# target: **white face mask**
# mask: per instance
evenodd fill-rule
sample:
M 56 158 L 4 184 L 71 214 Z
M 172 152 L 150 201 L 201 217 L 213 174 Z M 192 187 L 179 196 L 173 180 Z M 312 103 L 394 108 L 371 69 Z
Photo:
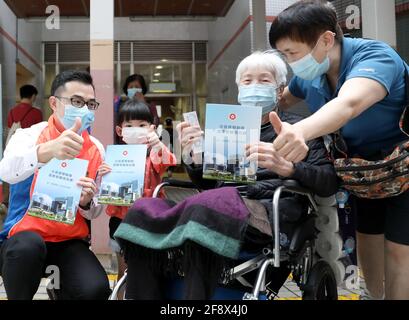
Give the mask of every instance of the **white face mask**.
M 147 128 L 137 127 L 126 127 L 122 129 L 122 136 L 123 141 L 127 144 L 146 144 L 147 142 L 148 129 Z

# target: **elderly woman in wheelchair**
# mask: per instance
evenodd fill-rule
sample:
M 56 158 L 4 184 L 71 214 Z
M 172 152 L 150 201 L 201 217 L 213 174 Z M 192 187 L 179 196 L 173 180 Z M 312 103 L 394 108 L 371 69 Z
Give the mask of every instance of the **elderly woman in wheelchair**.
M 252 291 L 236 298 L 257 299 L 269 293 L 275 295 L 291 273 L 302 290 L 304 299 L 337 299 L 336 282 L 331 268 L 315 254 L 314 242 L 316 235 L 314 220 L 317 209 L 313 196 L 328 197 L 336 193 L 338 185 L 335 172 L 322 139 L 316 139 L 309 142 L 309 154 L 303 161 L 295 165 L 278 156 L 271 145 L 281 127 L 281 121 L 293 124 L 301 120 L 299 116 L 278 110 L 279 101 L 286 83 L 287 70 L 284 62 L 276 52 L 256 52 L 243 60 L 238 67 L 236 80 L 239 88 L 239 103 L 248 106 L 263 106 L 263 114 L 259 144 L 247 146 L 246 152 L 249 160 L 258 160 L 257 184 L 247 186 L 231 185 L 202 178 L 202 154 L 193 154 L 192 146 L 203 134 L 200 128 L 181 123 L 178 129 L 186 169 L 197 191 L 185 199 L 166 199 L 172 188 L 180 188 L 168 182 L 161 186 L 165 198 L 143 199 L 136 202 L 114 235 L 121 244 L 128 266 L 126 280 L 126 299 L 164 299 L 170 297 L 169 282 L 175 283 L 177 278 L 182 280 L 181 298 L 186 299 L 206 299 L 226 297 L 217 295 L 218 290 L 228 290 Z M 125 281 L 123 277 L 114 291 L 113 300 L 116 291 Z

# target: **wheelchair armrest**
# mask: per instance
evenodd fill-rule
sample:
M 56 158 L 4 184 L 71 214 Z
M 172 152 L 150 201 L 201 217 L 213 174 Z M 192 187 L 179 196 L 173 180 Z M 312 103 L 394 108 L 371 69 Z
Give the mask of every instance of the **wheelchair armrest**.
M 182 188 L 189 189 L 198 189 L 196 185 L 189 181 L 179 180 L 174 179 L 164 178 L 162 183 L 160 184 L 156 187 L 152 196 L 153 198 L 157 198 L 159 195 L 163 187 L 165 187 L 169 186 Z
M 274 229 L 274 266 L 278 268 L 280 265 L 280 230 L 279 226 L 280 222 L 279 211 L 279 201 L 281 197 L 282 193 L 286 191 L 305 196 L 309 199 L 311 205 L 316 212 L 319 209 L 316 203 L 312 192 L 305 188 L 300 185 L 297 181 L 293 180 L 283 180 L 282 185 L 277 188 L 274 193 L 272 207 L 273 211 Z
M 176 187 L 197 189 L 197 186 L 193 183 L 190 181 L 184 180 L 180 180 L 168 178 L 164 178 L 163 181 L 165 184 L 166 182 L 166 186 L 172 186 Z
M 293 191 L 302 194 L 311 194 L 311 192 L 307 189 L 301 186 L 298 181 L 294 180 L 283 180 L 283 184 L 282 184 L 285 188 L 285 189 L 289 191 Z
M 281 191 L 288 191 L 297 194 L 305 196 L 309 199 L 311 205 L 317 212 L 318 208 L 318 207 L 316 202 L 314 198 L 314 194 L 306 188 L 302 186 L 301 186 L 299 182 L 295 180 L 283 180 L 283 183 L 280 192 L 281 195 Z

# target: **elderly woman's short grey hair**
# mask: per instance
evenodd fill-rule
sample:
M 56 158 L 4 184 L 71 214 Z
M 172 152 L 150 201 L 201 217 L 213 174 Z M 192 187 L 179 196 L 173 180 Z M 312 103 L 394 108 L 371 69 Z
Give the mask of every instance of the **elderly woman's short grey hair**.
M 276 50 L 271 50 L 265 52 L 257 51 L 253 53 L 249 56 L 242 60 L 237 68 L 236 75 L 236 82 L 238 87 L 243 74 L 250 69 L 259 68 L 269 72 L 273 75 L 275 79 L 278 86 L 286 85 L 287 79 L 287 67 L 280 55 Z

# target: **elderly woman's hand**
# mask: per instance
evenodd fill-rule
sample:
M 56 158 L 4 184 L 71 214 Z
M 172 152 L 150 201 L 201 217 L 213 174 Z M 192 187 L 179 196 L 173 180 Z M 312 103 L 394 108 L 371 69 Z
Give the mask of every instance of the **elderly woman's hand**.
M 182 154 L 184 158 L 188 158 L 192 157 L 193 163 L 200 164 L 202 155 L 191 155 L 193 146 L 196 142 L 200 141 L 203 136 L 203 132 L 199 126 L 193 126 L 195 127 L 190 126 L 188 122 L 183 122 L 178 124 L 176 128 L 178 134 L 182 149 Z
M 274 149 L 273 144 L 269 143 L 260 142 L 252 145 L 246 145 L 246 155 L 248 161 L 258 161 L 258 167 L 267 169 L 283 177 L 291 177 L 294 173 L 295 169 L 293 163 L 286 160 L 277 153 Z

